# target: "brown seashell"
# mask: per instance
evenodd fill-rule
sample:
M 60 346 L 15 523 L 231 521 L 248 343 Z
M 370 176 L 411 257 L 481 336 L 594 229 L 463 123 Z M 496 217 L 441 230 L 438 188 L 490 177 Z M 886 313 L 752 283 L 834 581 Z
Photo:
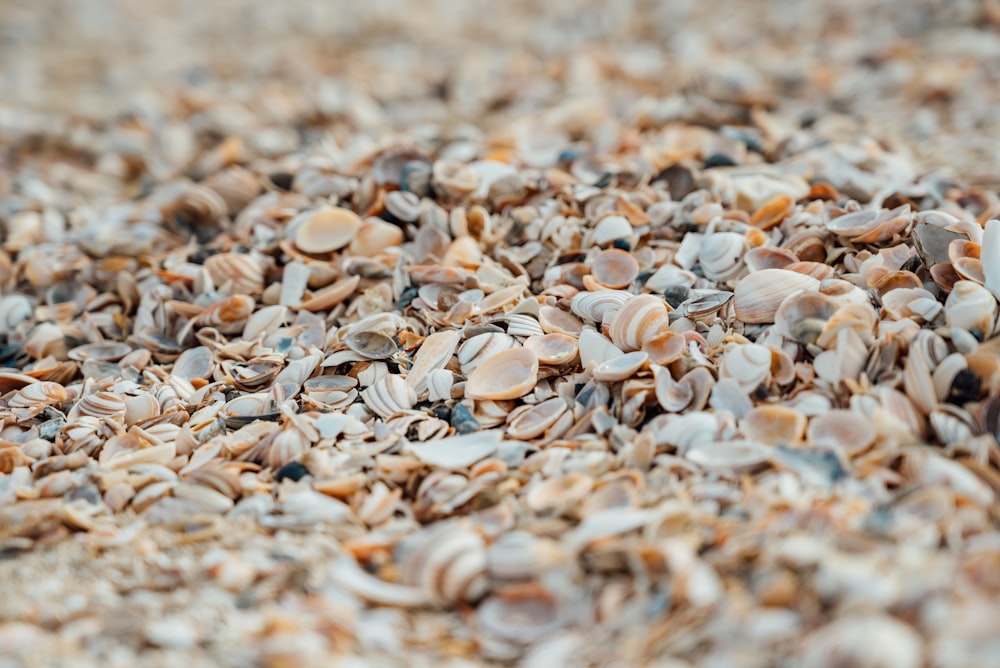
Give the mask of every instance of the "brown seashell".
M 770 246 L 764 246 L 764 247 L 752 248 L 745 253 L 744 260 L 750 272 L 758 271 L 764 269 L 781 269 L 799 261 L 795 254 L 789 249 Z
M 217 329 L 220 333 L 227 334 L 236 333 L 242 330 L 246 320 L 254 310 L 255 300 L 251 297 L 244 295 L 232 295 L 201 312 L 193 321 L 194 327 L 211 327 Z
M 681 334 L 667 329 L 644 341 L 641 350 L 647 354 L 651 363 L 665 366 L 679 359 L 683 354 L 686 348 L 686 338 Z
M 534 387 L 538 371 L 538 359 L 532 351 L 522 346 L 500 352 L 490 357 L 477 367 L 469 376 L 465 386 L 465 395 L 473 399 L 496 400 L 515 399 L 528 393 Z

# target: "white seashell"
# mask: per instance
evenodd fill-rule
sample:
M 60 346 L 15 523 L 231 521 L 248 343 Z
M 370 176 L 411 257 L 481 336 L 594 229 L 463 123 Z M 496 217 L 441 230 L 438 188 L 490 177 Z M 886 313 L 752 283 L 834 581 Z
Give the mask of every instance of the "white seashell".
M 585 237 L 584 242 L 584 247 L 599 246 L 604 246 L 620 239 L 631 239 L 635 234 L 633 226 L 623 215 L 607 215 L 595 224 Z
M 592 374 L 595 380 L 606 382 L 614 382 L 624 380 L 631 377 L 643 367 L 648 361 L 648 353 L 637 351 L 625 354 L 600 363 L 592 369 Z
M 582 331 L 579 338 L 579 352 L 582 365 L 584 369 L 591 369 L 602 363 L 624 355 L 621 350 L 605 337 L 590 327 L 585 327 Z
M 428 400 L 432 402 L 439 401 L 447 401 L 452 398 L 451 393 L 455 380 L 454 374 L 450 371 L 445 369 L 437 369 L 429 373 L 427 382 L 428 388 Z
M 290 227 L 294 234 L 295 246 L 306 253 L 321 254 L 337 250 L 346 246 L 354 239 L 361 227 L 362 221 L 353 211 L 339 207 L 323 206 L 307 214 L 300 223 L 293 222 Z
M 517 347 L 517 340 L 508 334 L 499 332 L 489 332 L 478 334 L 466 340 L 458 349 L 457 356 L 462 372 L 467 375 L 471 374 L 478 366 L 495 354 Z
M 454 353 L 460 337 L 459 331 L 451 330 L 445 330 L 430 335 L 422 343 L 414 358 L 414 362 L 406 378 L 406 382 L 418 396 L 422 396 L 427 389 L 427 378 L 432 371 L 444 368 Z
M 587 322 L 599 325 L 615 313 L 633 296 L 628 292 L 616 290 L 601 290 L 596 292 L 581 291 L 572 297 L 571 304 L 571 311 Z
M 451 470 L 459 470 L 467 468 L 473 464 L 494 454 L 500 445 L 503 433 L 499 430 L 487 430 L 426 442 L 411 442 L 404 448 L 425 464 Z

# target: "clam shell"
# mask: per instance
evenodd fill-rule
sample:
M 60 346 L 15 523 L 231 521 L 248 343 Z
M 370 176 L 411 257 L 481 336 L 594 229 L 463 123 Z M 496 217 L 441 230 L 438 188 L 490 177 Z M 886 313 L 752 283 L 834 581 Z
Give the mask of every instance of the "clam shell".
M 537 357 L 530 349 L 518 347 L 494 354 L 482 363 L 469 375 L 465 388 L 466 396 L 473 399 L 498 400 L 513 399 L 523 396 L 532 390 L 535 384 L 539 366 Z
M 628 292 L 613 290 L 603 290 L 595 292 L 589 292 L 583 291 L 576 294 L 571 301 L 571 309 L 577 316 L 590 323 L 599 325 L 613 313 L 621 309 L 632 296 Z
M 341 249 L 349 244 L 357 235 L 362 225 L 360 217 L 352 211 L 343 208 L 325 206 L 312 211 L 294 230 L 294 240 L 296 247 L 304 252 L 312 254 L 322 254 Z
M 219 291 L 237 294 L 258 295 L 262 293 L 264 286 L 264 275 L 262 263 L 259 259 L 250 255 L 238 253 L 220 253 L 209 257 L 205 260 L 204 267 Z
M 538 404 L 518 407 L 508 416 L 506 432 L 509 437 L 520 440 L 531 440 L 541 435 L 553 425 L 567 410 L 566 401 L 558 397 L 554 397 Z
M 800 442 L 806 431 L 807 419 L 805 415 L 793 409 L 780 406 L 761 406 L 751 409 L 740 423 L 740 428 L 744 435 L 750 440 L 772 445 L 784 444 L 793 445 Z
M 528 337 L 524 342 L 524 347 L 534 352 L 540 364 L 555 365 L 561 365 L 566 364 L 576 359 L 579 351 L 578 338 L 562 333 L 550 333 L 540 336 L 536 335 Z
M 91 360 L 113 362 L 120 360 L 133 350 L 128 344 L 117 342 L 103 342 L 97 343 L 85 344 L 69 350 L 68 357 L 73 360 L 81 361 Z
M 444 523 L 419 532 L 399 545 L 398 552 L 402 554 L 401 563 L 402 580 L 404 584 L 421 588 L 442 603 L 452 603 L 458 601 L 472 602 L 481 599 L 489 589 L 486 546 L 482 537 L 475 531 L 448 523 Z
M 732 232 L 716 232 L 705 237 L 701 242 L 699 250 L 699 263 L 706 277 L 718 281 L 726 281 L 738 276 L 744 268 L 743 257 L 745 249 L 745 239 L 744 235 Z
M 497 353 L 517 347 L 517 340 L 508 334 L 499 332 L 488 332 L 470 337 L 458 349 L 457 356 L 462 372 L 467 375 L 471 373 L 482 363 Z
M 640 351 L 634 351 L 600 363 L 592 369 L 592 374 L 595 380 L 606 382 L 614 382 L 624 380 L 631 377 L 647 363 L 649 357 L 647 353 Z
M 631 254 L 619 249 L 608 249 L 598 253 L 591 264 L 591 274 L 598 283 L 606 288 L 619 289 L 627 287 L 639 276 L 639 264 Z
M 752 273 L 740 280 L 736 286 L 734 293 L 735 314 L 738 319 L 749 324 L 764 324 L 773 322 L 778 308 L 787 297 L 799 291 L 818 291 L 820 282 L 814 278 L 800 273 L 781 269 L 764 269 Z
M 751 392 L 763 383 L 767 382 L 771 378 L 772 351 L 765 346 L 757 344 L 746 344 L 733 347 L 724 354 L 719 364 L 719 378 L 733 378 L 745 392 Z
M 956 282 L 944 305 L 945 316 L 949 327 L 967 330 L 979 339 L 989 338 L 995 329 L 998 309 L 997 300 L 989 290 L 978 284 L 970 281 L 962 280 Z
M 876 441 L 876 431 L 870 420 L 863 415 L 847 410 L 836 409 L 812 418 L 808 424 L 807 437 L 810 444 L 834 448 L 845 453 L 849 456 L 863 451 Z
M 353 331 L 344 338 L 344 342 L 350 349 L 368 359 L 385 359 L 391 357 L 398 351 L 398 346 L 391 338 L 381 333 L 373 331 Z
M 367 407 L 382 418 L 387 419 L 402 412 L 412 409 L 418 399 L 415 392 L 402 376 L 394 375 L 388 375 L 359 393 Z
M 411 442 L 405 448 L 420 461 L 425 464 L 445 469 L 454 470 L 466 469 L 473 464 L 494 454 L 501 443 L 502 432 L 498 430 L 487 430 L 426 442 Z
M 358 226 L 356 234 L 351 237 L 348 249 L 351 255 L 367 257 L 372 257 L 391 247 L 400 246 L 404 240 L 403 231 L 395 225 L 378 219 L 369 218 L 365 220 Z M 389 195 L 411 194 L 394 192 Z
M 669 327 L 669 315 L 666 303 L 659 297 L 652 295 L 641 295 L 630 298 L 613 317 L 609 332 L 612 341 L 622 350 L 626 352 L 641 350 L 643 342 L 657 335 Z

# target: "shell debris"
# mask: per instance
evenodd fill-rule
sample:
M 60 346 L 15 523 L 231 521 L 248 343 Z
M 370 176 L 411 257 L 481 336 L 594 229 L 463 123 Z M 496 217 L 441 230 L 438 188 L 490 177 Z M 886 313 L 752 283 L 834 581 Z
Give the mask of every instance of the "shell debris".
M 11 665 L 508 666 L 840 666 L 996 665 L 1000 587 L 1000 82 L 1000 5 L 995 1 L 777 0 L 767 13 L 738 0 L 604 3 L 576 0 L 541 3 L 341 3 L 329 13 L 304 0 L 152 1 L 139 13 L 124 0 L 86 3 L 0 3 L 0 583 L 0 651 Z

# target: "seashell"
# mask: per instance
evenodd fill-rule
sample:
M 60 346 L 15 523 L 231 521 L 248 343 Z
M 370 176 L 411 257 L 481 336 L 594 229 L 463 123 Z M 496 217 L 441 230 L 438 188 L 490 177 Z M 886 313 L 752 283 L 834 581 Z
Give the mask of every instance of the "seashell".
M 492 293 L 476 305 L 476 312 L 480 314 L 488 313 L 497 309 L 508 310 L 507 307 L 512 305 L 520 299 L 524 291 L 524 287 L 520 285 L 516 285 L 498 290 Z
M 283 366 L 281 362 L 270 360 L 251 360 L 247 362 L 232 364 L 228 369 L 229 376 L 237 389 L 247 392 L 253 392 L 265 388 L 273 382 Z
M 564 622 L 557 599 L 547 590 L 536 584 L 520 584 L 509 586 L 494 593 L 481 602 L 476 610 L 476 623 L 480 631 L 489 638 L 497 641 L 513 643 L 520 646 L 533 644 L 550 635 L 563 626 Z
M 159 403 L 153 395 L 149 394 L 143 394 L 125 399 L 125 411 L 123 420 L 126 425 L 131 427 L 137 423 L 145 421 L 160 415 L 160 408 Z
M 985 283 L 985 271 L 984 266 L 979 258 L 967 257 L 958 257 L 951 265 L 954 271 L 963 279 L 980 284 Z
M 459 332 L 452 330 L 445 330 L 429 335 L 423 342 L 414 357 L 413 364 L 406 378 L 407 384 L 421 397 L 426 390 L 428 376 L 431 372 L 445 367 L 454 353 L 460 337 Z M 461 354 L 459 359 L 461 363 Z
M 723 355 L 719 363 L 719 378 L 733 378 L 743 391 L 749 393 L 755 390 L 759 385 L 767 383 L 771 379 L 772 352 L 767 347 L 757 344 L 745 344 L 732 347 Z
M 545 305 L 539 308 L 538 319 L 544 333 L 556 333 L 566 335 L 578 336 L 582 328 L 582 323 L 575 317 L 571 314 L 559 308 Z
M 398 346 L 389 336 L 375 331 L 353 331 L 344 338 L 344 342 L 351 350 L 368 359 L 386 359 L 392 357 L 398 350 Z
M 697 367 L 684 375 L 680 381 L 674 381 L 669 371 L 657 365 L 652 365 L 655 384 L 655 394 L 658 402 L 667 412 L 680 412 L 686 410 L 700 410 L 704 406 L 708 399 L 715 381 L 710 372 L 704 367 Z
M 742 279 L 737 283 L 734 293 L 735 314 L 738 319 L 749 324 L 761 324 L 774 322 L 775 315 L 782 302 L 790 295 L 800 291 L 818 292 L 820 282 L 814 278 L 799 273 L 781 269 L 765 269 L 752 273 Z
M 116 362 L 132 352 L 132 348 L 128 344 L 117 342 L 104 342 L 80 345 L 68 351 L 68 358 L 81 362 L 89 360 L 112 362 Z
M 215 367 L 215 358 L 213 352 L 205 346 L 198 346 L 184 351 L 175 361 L 171 371 L 172 374 L 187 381 L 198 379 L 206 379 L 210 377 Z
M 494 354 L 481 363 L 469 374 L 465 389 L 467 398 L 491 400 L 515 399 L 528 393 L 534 387 L 538 371 L 538 359 L 530 349 L 518 347 Z
M 123 422 L 126 410 L 125 400 L 122 396 L 111 392 L 99 392 L 79 398 L 67 417 L 70 422 L 81 416 L 89 416 L 108 419 L 115 422 Z
M 388 248 L 401 246 L 404 240 L 403 231 L 395 225 L 378 219 L 370 218 L 362 222 L 350 239 L 348 250 L 350 254 L 354 256 L 371 257 L 383 252 Z M 405 193 L 394 192 L 389 195 L 404 195 Z
M 579 352 L 582 365 L 584 369 L 592 369 L 597 365 L 625 354 L 605 337 L 590 327 L 586 327 L 582 330 L 579 340 Z
M 616 248 L 612 248 L 599 252 L 591 264 L 591 273 L 594 278 L 601 286 L 612 289 L 619 289 L 624 288 L 631 284 L 639 275 L 639 264 L 631 254 Z
M 595 366 L 592 370 L 592 374 L 595 380 L 606 382 L 614 382 L 624 380 L 631 377 L 643 367 L 648 362 L 648 354 L 640 351 L 635 351 L 605 361 Z
M 770 229 L 780 224 L 788 216 L 793 212 L 795 205 L 795 201 L 791 195 L 785 194 L 781 194 L 769 200 L 754 211 L 750 218 L 750 224 L 761 229 L 766 230 Z
M 512 438 L 520 440 L 531 440 L 541 435 L 554 425 L 567 410 L 566 401 L 558 397 L 554 397 L 538 404 L 518 407 L 507 418 L 506 434 Z
M 986 222 L 981 245 L 981 262 L 983 269 L 983 285 L 988 290 L 1000 301 L 1000 220 L 994 218 Z
M 324 206 L 309 213 L 302 222 L 294 228 L 294 243 L 299 250 L 312 254 L 322 254 L 338 250 L 346 246 L 357 236 L 362 224 L 360 217 L 352 211 L 343 208 Z
M 971 416 L 960 409 L 945 405 L 929 413 L 929 422 L 934 434 L 939 441 L 948 447 L 955 447 L 969 442 L 976 433 L 976 425 Z
M 233 295 L 220 301 L 201 312 L 193 321 L 194 327 L 211 327 L 223 334 L 234 334 L 240 332 L 244 327 L 246 320 L 254 310 L 255 300 L 251 297 L 244 295 Z
M 436 190 L 451 200 L 462 200 L 473 194 L 480 186 L 483 177 L 473 168 L 460 162 L 449 160 L 438 160 L 433 163 L 432 172 L 432 183 Z
M 714 315 L 727 306 L 733 298 L 733 293 L 719 290 L 692 291 L 695 295 L 680 304 L 676 309 L 676 313 L 680 316 L 695 319 L 703 318 Z
M 262 263 L 258 258 L 240 253 L 220 253 L 209 257 L 204 261 L 204 266 L 216 287 L 221 291 L 232 294 L 260 295 L 263 291 L 264 285 L 264 275 Z
M 805 292 L 789 296 L 781 303 L 775 314 L 775 326 L 782 335 L 793 341 L 806 344 L 815 343 L 826 327 L 829 320 L 837 310 L 838 306 L 834 301 L 822 294 Z
M 812 418 L 809 423 L 807 433 L 808 442 L 813 445 L 833 448 L 836 452 L 843 452 L 849 457 L 864 451 L 874 443 L 876 438 L 876 431 L 870 420 L 863 415 L 846 410 L 836 409 Z
M 463 267 L 473 269 L 477 268 L 483 263 L 483 254 L 478 241 L 473 237 L 469 235 L 460 235 L 448 245 L 440 263 L 445 266 Z
M 683 334 L 667 329 L 644 341 L 640 350 L 646 353 L 651 363 L 665 366 L 681 358 L 686 348 L 686 340 Z
M 578 338 L 562 333 L 549 333 L 549 334 L 529 336 L 523 343 L 524 347 L 534 352 L 540 364 L 557 365 L 567 364 L 576 359 L 579 351 Z
M 799 443 L 805 433 L 807 424 L 806 416 L 794 409 L 773 405 L 756 407 L 750 410 L 740 422 L 740 429 L 748 439 L 770 445 L 786 444 L 791 445 Z
M 815 262 L 799 261 L 788 264 L 784 268 L 785 270 L 792 271 L 813 277 L 821 281 L 832 278 L 835 272 L 833 267 L 823 263 Z
M 591 493 L 593 486 L 593 478 L 588 475 L 576 473 L 570 473 L 553 477 L 543 481 L 537 481 L 529 485 L 525 493 L 525 502 L 528 508 L 534 512 L 543 515 L 549 514 L 556 515 L 568 514 L 576 511 L 577 506 Z
M 520 336 L 524 337 L 537 336 L 545 334 L 536 318 L 529 315 L 512 313 L 492 321 L 494 322 L 502 321 L 507 323 L 506 331 L 509 336 Z
M 571 299 L 571 310 L 579 317 L 590 323 L 599 325 L 616 312 L 633 296 L 629 293 L 624 291 L 608 290 L 603 290 L 595 292 L 580 291 Z
M 364 390 L 360 394 L 367 407 L 382 418 L 387 419 L 402 412 L 412 409 L 417 401 L 416 393 L 403 377 L 395 375 L 388 375 Z
M 718 281 L 725 281 L 733 279 L 741 273 L 744 268 L 743 257 L 745 249 L 745 239 L 744 235 L 732 232 L 717 232 L 708 235 L 701 241 L 699 252 L 699 263 L 706 277 Z
M 428 387 L 428 400 L 433 402 L 436 401 L 449 401 L 452 397 L 452 388 L 455 383 L 455 378 L 453 373 L 446 369 L 439 369 L 429 372 L 427 383 Z
M 641 295 L 630 298 L 612 317 L 610 329 L 610 339 L 624 352 L 636 351 L 640 350 L 644 341 L 650 339 L 669 327 L 669 316 L 666 304 L 661 298 L 653 295 Z
M 921 288 L 900 288 L 887 293 L 882 298 L 882 305 L 886 312 L 895 320 L 912 319 L 918 323 L 927 320 L 933 320 L 942 309 L 940 305 L 931 293 Z M 929 301 L 932 305 L 936 304 L 936 308 L 929 312 L 921 307 L 920 303 Z
M 467 339 L 458 349 L 457 356 L 462 372 L 468 376 L 482 363 L 497 353 L 517 347 L 517 340 L 508 334 L 499 332 L 489 332 L 482 334 L 478 334 Z
M 785 248 L 766 246 L 749 249 L 744 256 L 744 261 L 749 271 L 752 272 L 759 271 L 763 269 L 780 269 L 787 268 L 788 265 L 799 262 L 798 258 L 792 251 Z
M 737 470 L 753 468 L 767 462 L 770 457 L 770 449 L 765 445 L 751 441 L 734 439 L 729 441 L 719 441 L 700 443 L 689 448 L 683 455 L 689 460 L 709 470 Z
M 962 280 L 955 283 L 951 292 L 945 301 L 944 310 L 948 326 L 968 331 L 979 339 L 984 340 L 990 337 L 995 330 L 998 310 L 996 298 L 984 287 L 971 281 Z
M 303 301 L 299 305 L 301 309 L 312 312 L 325 311 L 331 309 L 347 299 L 354 293 L 360 282 L 360 276 L 353 276 L 338 281 L 327 287 L 313 293 L 311 297 Z
M 752 174 L 734 174 L 730 177 L 735 198 L 735 206 L 745 211 L 756 211 L 772 200 L 783 195 L 787 195 L 797 201 L 807 195 L 810 189 L 807 183 L 799 177 L 793 176 L 786 176 L 780 179 L 763 174 L 756 173 Z
M 632 241 L 635 235 L 634 228 L 625 216 L 618 215 L 608 215 L 600 219 L 586 235 L 584 241 L 586 247 L 596 246 L 601 247 L 607 246 L 617 240 L 622 239 Z M 634 246 L 634 242 L 629 244 Z
M 487 574 L 487 555 L 485 542 L 477 532 L 451 523 L 442 523 L 412 535 L 398 545 L 397 552 L 400 556 L 402 581 L 405 585 L 417 587 L 427 592 L 440 603 L 467 602 L 479 601 L 489 590 L 490 583 Z
M 465 469 L 473 464 L 494 454 L 500 445 L 502 433 L 498 430 L 487 430 L 426 442 L 411 442 L 404 447 L 422 463 L 444 469 L 455 470 Z

